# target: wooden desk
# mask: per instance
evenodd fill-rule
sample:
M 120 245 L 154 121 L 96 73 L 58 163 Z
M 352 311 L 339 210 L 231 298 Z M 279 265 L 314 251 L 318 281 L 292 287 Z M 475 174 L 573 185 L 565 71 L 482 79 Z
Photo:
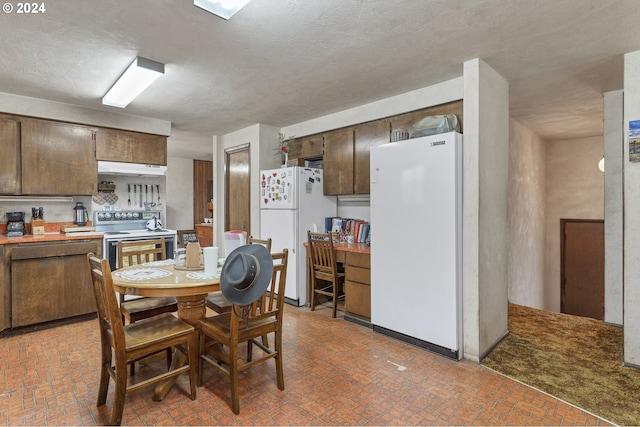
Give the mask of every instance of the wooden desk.
M 177 298 L 178 312 L 178 317 L 188 323 L 195 326 L 200 319 L 205 317 L 206 311 L 205 301 L 208 294 L 220 290 L 219 281 L 219 276 L 214 278 L 204 276 L 203 271 L 189 271 L 176 269 L 172 264 L 162 265 L 162 261 L 147 266 L 143 265 L 135 265 L 115 270 L 112 275 L 115 290 L 125 294 L 152 297 L 164 297 L 173 296 Z M 154 395 L 154 400 L 161 400 L 165 397 L 177 378 L 173 377 L 157 386 Z M 154 276 L 154 272 L 163 275 L 162 277 L 154 277 L 147 279 L 133 279 L 128 275 L 142 269 L 149 270 L 149 276 Z M 176 350 L 172 362 L 172 369 L 184 365 L 187 359 L 182 352 Z
M 370 245 L 362 243 L 356 243 L 352 244 L 344 243 L 339 243 L 335 245 L 336 251 L 336 262 L 345 264 L 345 317 L 354 317 L 358 320 L 369 322 L 371 317 L 370 308 Z M 307 294 L 311 296 L 311 280 L 310 276 L 311 272 L 309 258 L 307 255 Z M 306 242 L 305 247 L 309 245 Z

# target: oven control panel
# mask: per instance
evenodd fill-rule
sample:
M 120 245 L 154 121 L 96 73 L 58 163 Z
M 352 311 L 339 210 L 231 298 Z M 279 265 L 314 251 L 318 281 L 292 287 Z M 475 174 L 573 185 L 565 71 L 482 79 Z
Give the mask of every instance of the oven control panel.
M 94 213 L 94 225 L 115 221 L 139 221 L 143 220 L 146 221 L 155 217 L 156 218 L 161 220 L 161 211 L 99 211 Z

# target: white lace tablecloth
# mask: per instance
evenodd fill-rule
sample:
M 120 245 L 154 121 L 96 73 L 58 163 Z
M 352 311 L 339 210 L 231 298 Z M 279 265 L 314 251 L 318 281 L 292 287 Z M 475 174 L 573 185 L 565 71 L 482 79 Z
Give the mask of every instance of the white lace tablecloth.
M 219 270 L 213 275 L 206 275 L 203 271 L 193 272 L 188 273 L 186 276 L 191 279 L 198 280 L 204 280 L 208 279 L 217 278 L 220 276 L 220 270 Z
M 163 269 L 157 268 L 139 268 L 135 269 L 131 269 L 122 271 L 117 271 L 113 273 L 122 278 L 129 280 L 142 280 L 157 279 L 163 277 L 169 276 L 173 274 L 172 272 Z
M 145 266 L 163 266 L 174 265 L 176 260 L 172 259 L 166 259 L 168 260 L 163 260 L 146 262 L 141 265 Z

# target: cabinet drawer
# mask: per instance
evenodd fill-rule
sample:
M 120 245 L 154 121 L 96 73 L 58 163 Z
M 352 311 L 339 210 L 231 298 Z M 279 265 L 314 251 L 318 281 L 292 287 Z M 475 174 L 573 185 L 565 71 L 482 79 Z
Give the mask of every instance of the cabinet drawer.
M 346 275 L 346 280 L 357 282 L 364 284 L 370 285 L 370 269 L 360 267 L 356 267 L 349 264 L 348 263 L 345 271 Z
M 370 286 L 363 284 L 354 282 L 347 280 L 345 283 L 345 309 L 347 313 L 353 314 L 362 317 L 366 319 L 370 319 L 371 315 L 370 290 Z
M 351 266 L 356 266 L 365 268 L 370 269 L 370 254 L 363 253 L 347 252 L 346 257 L 346 263 Z

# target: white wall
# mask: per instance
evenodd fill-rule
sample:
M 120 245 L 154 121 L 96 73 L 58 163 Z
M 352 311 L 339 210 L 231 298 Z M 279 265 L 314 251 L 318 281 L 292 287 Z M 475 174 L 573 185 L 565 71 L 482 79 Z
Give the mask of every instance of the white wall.
M 166 216 L 165 227 L 177 230 L 190 230 L 194 228 L 193 219 L 193 201 L 194 197 L 193 178 L 193 159 L 188 159 L 173 157 L 169 157 L 167 163 L 166 190 Z
M 604 182 L 602 172 L 596 167 L 603 154 L 603 136 L 556 141 L 547 143 L 545 238 L 545 280 L 543 309 L 560 312 L 560 219 L 604 219 Z
M 624 328 L 624 362 L 640 368 L 640 335 L 638 331 L 640 323 L 640 263 L 637 256 L 640 252 L 640 214 L 640 184 L 640 163 L 630 163 L 627 154 L 623 157 L 624 203 Z M 623 129 L 624 145 L 624 152 L 628 154 L 629 146 L 629 121 L 640 120 L 640 51 L 625 54 L 624 61 L 624 125 Z
M 509 115 L 508 82 L 481 60 L 475 59 L 464 63 L 464 112 L 463 237 L 463 314 L 464 358 L 479 362 L 507 332 L 508 289 L 507 193 L 509 150 Z
M 514 120 L 510 120 L 508 201 L 509 235 L 508 274 L 508 300 L 513 303 L 544 310 L 545 244 L 545 212 L 546 196 L 545 192 L 546 150 L 546 142 L 531 130 Z
M 623 90 L 604 93 L 604 153 L 605 157 L 604 190 L 605 246 L 605 306 L 604 321 L 611 324 L 622 325 L 623 321 L 623 240 L 623 167 L 624 149 L 623 122 L 624 118 L 623 109 Z

